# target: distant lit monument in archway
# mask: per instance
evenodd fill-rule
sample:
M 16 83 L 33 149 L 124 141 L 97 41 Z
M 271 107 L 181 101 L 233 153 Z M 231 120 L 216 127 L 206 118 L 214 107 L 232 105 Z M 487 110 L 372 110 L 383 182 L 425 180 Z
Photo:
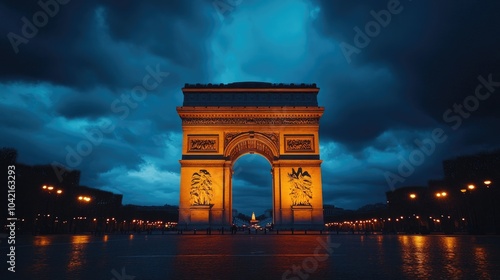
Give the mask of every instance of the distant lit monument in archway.
M 252 215 L 250 221 L 249 220 L 250 226 L 254 226 L 258 224 L 259 220 L 257 220 L 254 212 L 252 212 Z
M 320 228 L 324 226 L 323 215 L 322 186 L 318 136 L 319 124 L 324 108 L 318 106 L 317 97 L 319 90 L 315 85 L 276 84 L 256 82 L 242 82 L 237 83 L 214 85 L 187 85 L 182 89 L 184 96 L 183 106 L 176 109 L 182 120 L 183 133 L 179 214 L 179 226 L 190 228 L 230 226 L 232 221 L 232 185 L 233 163 L 241 156 L 248 153 L 257 153 L 265 157 L 272 165 L 273 222 L 276 228 Z

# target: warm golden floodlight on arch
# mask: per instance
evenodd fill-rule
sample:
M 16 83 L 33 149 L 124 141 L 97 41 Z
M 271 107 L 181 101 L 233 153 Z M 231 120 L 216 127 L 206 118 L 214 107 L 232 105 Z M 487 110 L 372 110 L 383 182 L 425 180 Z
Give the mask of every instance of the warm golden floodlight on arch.
M 192 228 L 230 226 L 232 221 L 232 187 L 233 163 L 241 156 L 248 153 L 256 153 L 265 157 L 272 166 L 272 182 L 273 222 L 276 228 L 307 228 L 311 229 L 323 227 L 323 211 L 321 169 L 321 161 L 319 157 L 319 121 L 325 109 L 317 104 L 318 88 L 314 85 L 290 85 L 250 82 L 215 85 L 187 85 L 182 89 L 184 96 L 183 106 L 176 109 L 182 120 L 183 133 L 179 213 L 179 227 Z

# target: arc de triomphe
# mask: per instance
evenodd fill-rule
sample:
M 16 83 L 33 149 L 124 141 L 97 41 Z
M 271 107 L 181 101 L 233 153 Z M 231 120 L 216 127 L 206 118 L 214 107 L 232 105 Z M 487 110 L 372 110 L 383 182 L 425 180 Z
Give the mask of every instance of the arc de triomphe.
M 272 209 L 273 221 L 276 228 L 303 228 L 316 229 L 324 227 L 321 170 L 321 161 L 319 155 L 319 121 L 325 108 L 318 106 L 317 97 L 319 90 L 315 85 L 289 85 L 254 82 L 242 82 L 238 83 L 213 85 L 187 85 L 182 89 L 184 96 L 183 106 L 176 109 L 182 120 L 183 137 L 182 148 L 179 217 L 179 227 L 184 228 L 229 227 L 232 222 L 232 186 L 233 164 L 241 156 L 248 153 L 257 153 L 265 157 L 272 165 Z

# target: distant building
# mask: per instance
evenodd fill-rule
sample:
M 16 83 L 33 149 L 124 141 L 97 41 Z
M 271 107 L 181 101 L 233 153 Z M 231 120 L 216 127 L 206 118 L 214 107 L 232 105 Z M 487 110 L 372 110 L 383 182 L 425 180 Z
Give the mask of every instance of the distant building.
M 351 219 L 353 216 L 354 211 L 352 210 L 344 210 L 343 208 L 339 208 L 332 205 L 325 204 L 324 206 L 323 204 L 324 213 L 324 217 L 325 223 L 341 221 L 349 219 Z
M 124 205 L 121 212 L 121 217 L 124 219 L 131 219 L 149 221 L 178 222 L 178 206 L 167 205 L 161 206 L 148 206 L 128 205 Z
M 52 232 L 60 230 L 64 227 L 68 228 L 74 212 L 74 201 L 71 201 L 70 196 L 73 190 L 79 186 L 80 175 L 80 171 L 74 170 L 66 170 L 60 181 L 51 165 L 39 165 L 31 166 L 15 162 L 16 170 L 16 216 L 23 221 L 21 230 L 27 230 L 41 232 Z
M 66 170 L 62 167 L 50 165 L 28 165 L 17 162 L 17 153 L 16 149 L 2 148 L 0 152 L 0 164 L 5 171 L 8 165 L 14 165 L 15 169 L 16 201 L 15 199 L 16 208 L 15 215 L 18 220 L 19 232 L 30 231 L 37 233 L 54 233 L 75 232 L 89 229 L 91 224 L 96 227 L 97 223 L 92 224 L 91 219 L 99 217 L 103 219 L 116 215 L 121 206 L 122 196 L 113 193 L 79 185 L 80 179 L 80 170 Z
M 84 212 L 79 213 L 79 217 L 80 216 L 84 215 L 90 218 L 96 218 L 100 217 L 103 218 L 112 217 L 110 218 L 116 217 L 119 213 L 120 209 L 122 205 L 122 201 L 123 195 L 119 194 L 115 194 L 111 192 L 98 189 L 92 188 L 85 186 L 79 186 L 71 190 L 69 190 L 70 196 L 74 198 L 75 207 L 78 209 L 84 209 Z M 85 201 L 86 197 L 90 199 L 89 201 Z
M 482 153 L 474 155 L 462 156 L 456 158 L 443 161 L 443 167 L 445 180 L 449 182 L 458 184 L 464 182 L 479 184 L 486 180 L 500 179 L 500 150 L 489 153 Z
M 427 187 L 403 187 L 386 193 L 392 227 L 398 230 L 413 232 L 422 232 L 426 230 L 435 231 L 443 231 L 449 233 L 457 231 L 466 231 L 472 233 L 500 233 L 500 204 L 496 203 L 496 198 L 500 197 L 499 185 L 500 179 L 500 151 L 489 153 L 483 153 L 475 155 L 463 156 L 443 161 L 444 179 L 430 180 Z
M 408 186 L 395 189 L 395 190 L 386 192 L 388 211 L 388 226 L 387 231 L 414 233 L 421 233 L 428 232 L 430 226 L 428 222 L 428 217 L 431 217 L 432 205 L 431 195 L 427 186 Z
M 491 232 L 500 233 L 500 204 L 496 201 L 500 194 L 500 150 L 492 152 L 459 157 L 443 161 L 444 179 L 444 183 L 453 195 L 453 204 L 461 206 L 456 211 L 465 221 L 469 231 L 480 233 Z

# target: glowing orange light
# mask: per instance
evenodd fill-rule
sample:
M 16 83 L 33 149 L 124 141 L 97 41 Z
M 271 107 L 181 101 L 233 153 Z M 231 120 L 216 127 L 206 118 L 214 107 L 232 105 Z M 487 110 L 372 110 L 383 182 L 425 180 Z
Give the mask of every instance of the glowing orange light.
M 413 193 L 408 196 L 412 199 L 415 199 L 416 198 L 416 194 Z
M 468 185 L 468 189 L 472 190 L 476 188 L 475 187 L 473 184 L 469 184 L 471 185 Z
M 61 194 L 62 192 L 62 190 L 57 190 L 57 194 Z
M 79 195 L 78 200 L 87 202 L 91 201 L 91 198 L 86 196 L 80 196 Z
M 466 189 L 461 189 L 460 191 L 463 193 L 467 192 L 466 191 Z
M 447 196 L 447 193 L 445 192 L 438 192 L 437 194 L 436 192 L 436 197 L 443 197 Z
M 52 186 L 48 186 L 47 189 L 49 190 L 53 190 L 55 188 Z

